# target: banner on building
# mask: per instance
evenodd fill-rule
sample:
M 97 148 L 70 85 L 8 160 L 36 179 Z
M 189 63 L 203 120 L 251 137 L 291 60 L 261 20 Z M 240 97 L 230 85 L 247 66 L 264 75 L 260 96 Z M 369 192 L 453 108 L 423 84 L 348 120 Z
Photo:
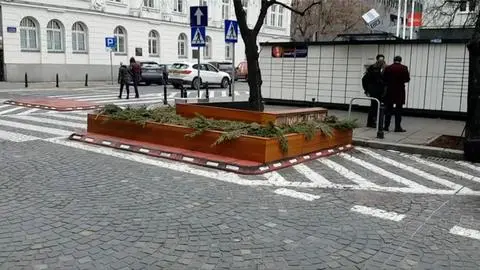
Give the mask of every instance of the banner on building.
M 308 53 L 308 46 L 306 45 L 285 45 L 281 46 L 277 45 L 272 47 L 272 57 L 277 58 L 303 58 L 307 57 Z

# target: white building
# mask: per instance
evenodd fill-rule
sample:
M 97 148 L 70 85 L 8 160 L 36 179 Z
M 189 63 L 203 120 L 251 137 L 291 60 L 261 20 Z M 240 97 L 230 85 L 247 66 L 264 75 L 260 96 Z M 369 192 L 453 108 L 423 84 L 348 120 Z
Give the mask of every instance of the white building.
M 53 81 L 57 72 L 62 81 L 82 80 L 87 72 L 91 80 L 110 80 L 110 54 L 105 47 L 105 37 L 116 36 L 118 41 L 117 47 L 112 57 L 115 76 L 120 62 L 127 62 L 130 57 L 135 57 L 137 61 L 149 60 L 167 64 L 176 61 L 193 61 L 193 49 L 190 44 L 189 6 L 207 5 L 209 14 L 207 33 L 207 47 L 201 51 L 201 60 L 232 60 L 232 50 L 224 43 L 224 19 L 235 19 L 233 0 L 53 0 L 0 0 L 3 45 L 0 54 L 2 64 L 4 79 L 8 81 L 22 81 L 26 72 L 30 81 Z M 290 12 L 279 6 L 270 9 L 259 37 L 259 42 L 289 40 L 290 32 Z M 261 0 L 243 0 L 247 16 L 248 24 L 252 26 L 257 21 Z M 245 59 L 243 42 L 240 37 L 236 47 L 236 62 Z

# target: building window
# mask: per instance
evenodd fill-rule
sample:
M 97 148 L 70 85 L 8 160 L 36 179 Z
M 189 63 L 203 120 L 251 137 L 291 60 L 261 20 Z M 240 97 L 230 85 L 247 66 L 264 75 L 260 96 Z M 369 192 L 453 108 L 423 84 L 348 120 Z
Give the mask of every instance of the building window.
M 159 35 L 157 31 L 152 30 L 149 34 L 149 43 L 148 41 L 149 55 L 152 56 L 159 56 Z
M 123 53 L 127 53 L 127 48 L 126 44 L 127 34 L 125 28 L 119 26 L 115 28 L 114 32 L 114 36 L 116 39 L 117 43 L 117 47 L 115 49 L 114 47 L 114 52 L 125 54 Z
M 187 46 L 187 36 L 183 33 L 179 35 L 178 40 L 178 57 L 180 58 L 184 58 L 188 57 L 187 54 L 188 49 Z
M 212 56 L 212 40 L 210 36 L 207 36 L 206 39 L 205 45 L 203 53 L 204 58 L 206 59 L 210 59 Z
M 248 15 L 247 17 L 248 12 L 247 14 L 248 8 L 248 1 L 250 0 L 243 0 L 241 1 L 243 8 L 244 11 L 247 19 Z
M 63 28 L 60 22 L 56 20 L 51 20 L 47 25 L 47 51 L 52 52 L 61 52 L 64 50 L 63 41 Z
M 230 0 L 222 0 L 222 18 L 225 20 L 229 19 L 230 4 Z
M 151 8 L 155 8 L 155 0 L 144 0 L 143 2 L 143 6 L 146 7 Z
M 277 26 L 279 27 L 283 27 L 284 10 L 284 7 L 282 6 L 278 6 L 278 13 Z
M 174 0 L 174 11 L 182 13 L 184 12 L 184 9 L 183 0 Z
M 276 5 L 272 5 L 270 11 L 271 11 L 270 16 L 270 25 L 272 26 L 276 26 L 277 9 L 277 6 Z
M 21 20 L 20 25 L 20 31 L 21 49 L 28 50 L 37 50 L 39 49 L 38 42 L 38 27 L 36 23 L 33 18 L 27 17 L 26 17 Z
M 87 50 L 87 32 L 86 27 L 83 23 L 77 22 L 73 24 L 72 29 L 72 48 L 73 52 L 86 52 Z
M 474 12 L 476 8 L 475 9 L 476 1 L 478 0 L 467 0 L 463 1 L 460 1 L 460 5 L 459 10 L 461 12 Z
M 225 59 L 227 60 L 231 60 L 232 58 L 232 49 L 230 44 L 226 44 L 225 47 Z
M 208 0 L 201 0 L 200 5 L 201 6 L 208 6 Z

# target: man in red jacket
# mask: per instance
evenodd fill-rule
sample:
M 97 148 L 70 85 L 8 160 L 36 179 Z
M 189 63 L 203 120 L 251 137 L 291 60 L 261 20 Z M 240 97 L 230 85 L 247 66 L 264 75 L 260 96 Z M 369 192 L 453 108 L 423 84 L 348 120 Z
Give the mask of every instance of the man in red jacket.
M 385 68 L 384 73 L 384 77 L 385 83 L 387 87 L 387 91 L 385 99 L 385 126 L 384 130 L 389 132 L 390 121 L 391 123 L 392 114 L 395 113 L 395 132 L 407 132 L 401 126 L 402 112 L 403 106 L 406 98 L 405 83 L 408 83 L 410 80 L 410 75 L 407 66 L 401 64 L 402 60 L 401 56 L 395 56 L 393 64 Z

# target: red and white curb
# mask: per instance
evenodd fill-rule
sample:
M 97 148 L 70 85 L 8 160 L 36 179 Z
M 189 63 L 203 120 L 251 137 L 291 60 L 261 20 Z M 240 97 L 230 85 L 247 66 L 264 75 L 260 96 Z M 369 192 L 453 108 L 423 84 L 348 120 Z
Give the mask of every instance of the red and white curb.
M 329 156 L 333 155 L 353 149 L 351 144 L 335 148 L 312 153 L 309 154 L 283 160 L 268 164 L 264 164 L 260 166 L 243 166 L 236 164 L 210 160 L 201 157 L 189 156 L 178 153 L 163 151 L 137 145 L 124 143 L 119 141 L 107 140 L 89 135 L 73 133 L 69 138 L 71 140 L 113 148 L 142 154 L 154 157 L 159 157 L 168 159 L 222 170 L 249 175 L 253 175 L 262 174 L 293 166 L 307 161 Z
M 85 110 L 89 110 L 102 108 L 105 106 L 103 105 L 84 106 L 70 107 L 62 107 L 48 106 L 29 103 L 13 101 L 12 100 L 8 100 L 3 103 L 6 104 L 21 106 L 25 107 L 42 109 L 46 110 L 63 111 L 68 111 Z

